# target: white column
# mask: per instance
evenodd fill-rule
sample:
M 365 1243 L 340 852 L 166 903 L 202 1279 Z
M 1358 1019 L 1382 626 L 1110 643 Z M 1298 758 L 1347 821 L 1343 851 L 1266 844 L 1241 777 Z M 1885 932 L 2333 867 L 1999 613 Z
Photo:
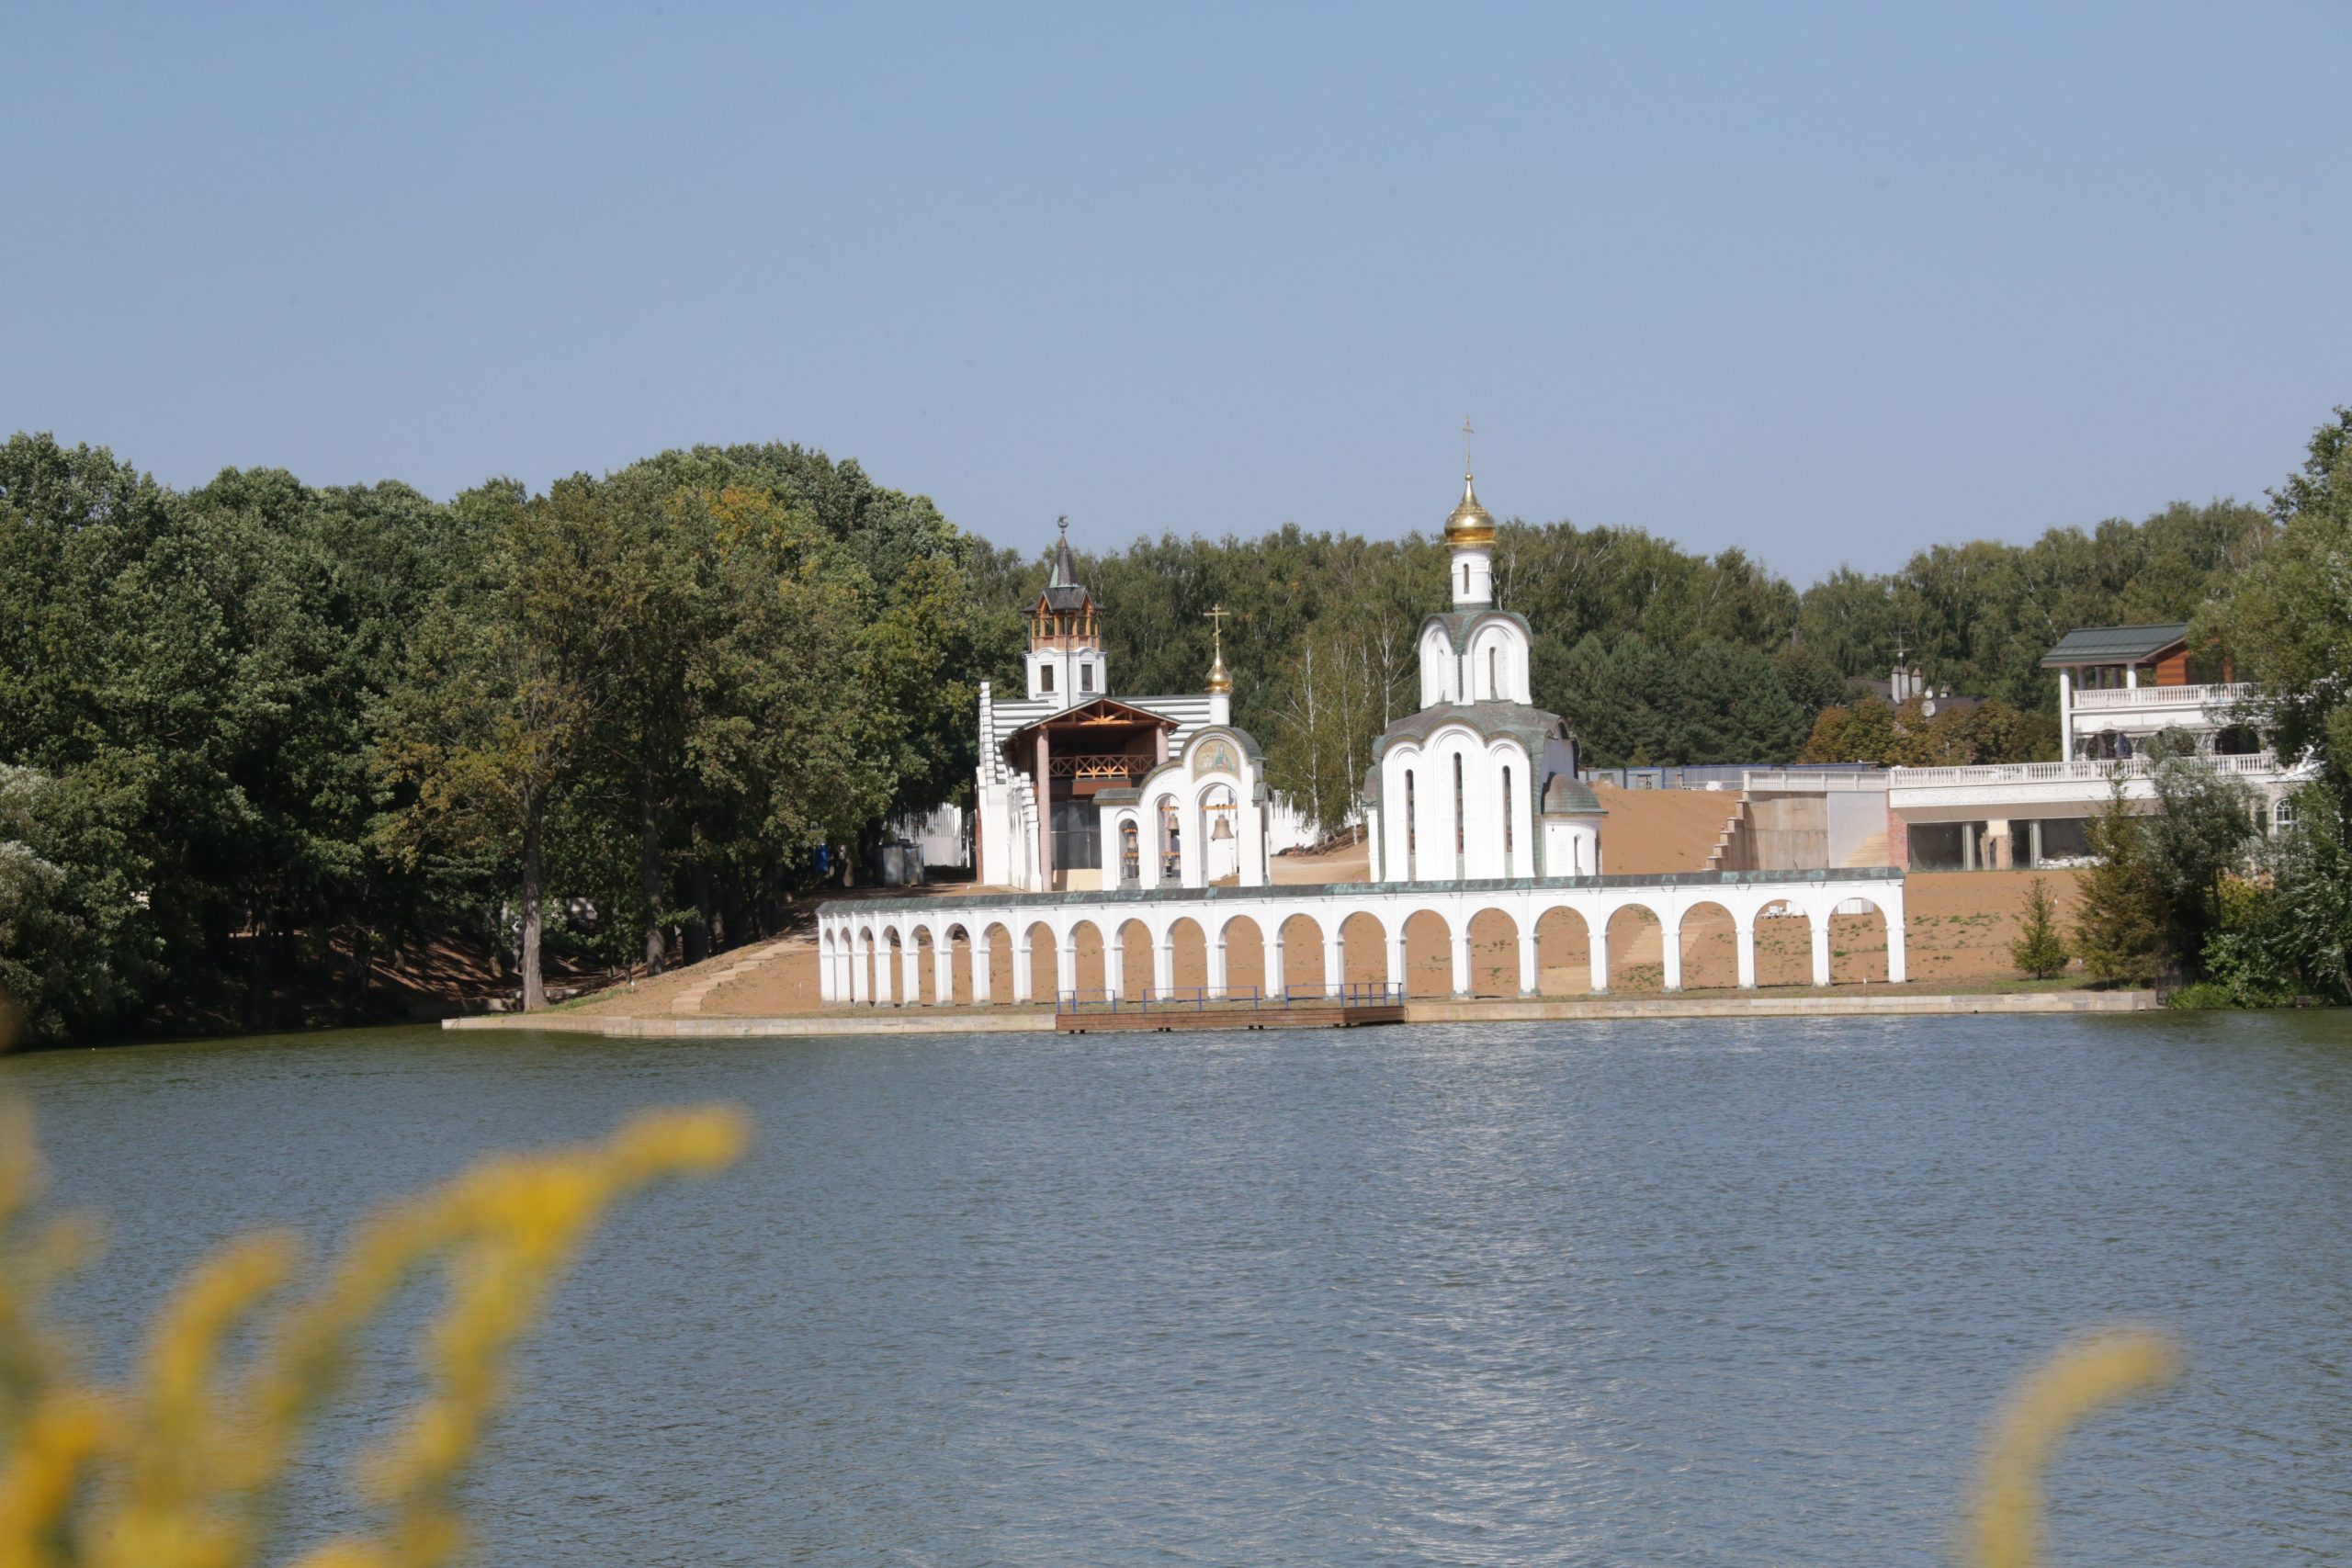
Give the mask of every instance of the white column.
M 1589 946 L 1590 968 L 1589 991 L 1595 995 L 1603 995 L 1609 992 L 1609 966 L 1608 925 L 1604 913 L 1588 919 Z
M 1265 846 L 1264 807 L 1250 802 L 1247 780 L 1237 796 L 1238 886 L 1265 886 L 1270 879 Z
M 850 940 L 850 998 L 854 1004 L 863 1004 L 871 1001 L 869 966 L 871 945 L 863 934 L 854 932 Z
M 1669 993 L 1682 989 L 1681 956 L 1681 912 L 1677 912 L 1671 921 L 1661 919 L 1662 988 Z
M 1221 929 L 1206 945 L 1206 991 L 1211 999 L 1222 999 L 1227 995 L 1227 945 L 1225 933 Z
M 899 962 L 893 955 L 893 948 L 888 931 L 877 931 L 876 936 L 874 971 L 876 1005 L 895 1005 Z
M 1461 921 L 1457 930 L 1453 935 L 1453 994 L 1459 998 L 1468 998 L 1472 993 L 1472 954 L 1469 919 L 1465 917 Z
M 1124 942 L 1118 931 L 1114 930 L 1105 935 L 1103 958 L 1105 988 L 1111 999 L 1116 1001 L 1124 996 Z
M 1827 908 L 1808 917 L 1811 929 L 1813 982 L 1817 987 L 1831 985 L 1831 958 L 1829 938 L 1830 917 Z
M 935 935 L 933 953 L 933 1005 L 947 1006 L 954 1003 L 953 950 L 952 938 L 943 931 Z
M 1262 996 L 1280 998 L 1286 993 L 1284 974 L 1284 945 L 1280 924 L 1276 923 L 1264 942 L 1264 955 L 1265 975 L 1261 989 Z
M 920 945 L 913 930 L 910 929 L 903 934 L 900 947 L 902 992 L 901 1005 L 918 1005 L 921 999 L 921 959 Z
M 1343 936 L 1335 922 L 1324 930 L 1324 986 L 1327 998 L 1339 998 L 1344 994 L 1345 972 Z
M 1905 919 L 1902 895 L 1899 889 L 1889 898 L 1882 894 L 1879 900 L 1886 925 L 1889 984 L 1902 984 L 1906 978 Z
M 1056 998 L 1057 1004 L 1061 996 L 1074 989 L 1077 975 L 1074 931 L 1058 934 L 1055 947 L 1056 967 Z
M 1017 1005 L 1030 1003 L 1034 998 L 1034 967 L 1031 942 L 1025 931 L 1015 933 L 1012 940 L 1012 1002 Z
M 1539 992 L 1538 951 L 1534 929 L 1523 921 L 1517 921 L 1520 991 L 1522 996 L 1532 997 Z
M 1173 975 L 1174 962 L 1172 934 L 1163 936 L 1155 945 L 1154 957 L 1154 989 L 1157 994 L 1164 997 L 1173 989 Z
M 2059 671 L 2061 720 L 2062 761 L 2073 761 L 2075 756 L 2074 735 L 2072 682 L 2070 671 L 2062 667 Z
M 986 1005 L 991 1001 L 991 984 L 989 969 L 989 950 L 984 924 L 970 935 L 970 944 L 973 1001 L 978 1005 Z
M 1756 915 L 1752 911 L 1743 918 L 1735 913 L 1737 970 L 1736 984 L 1741 988 L 1755 988 L 1757 985 L 1755 931 Z
M 1407 943 L 1401 919 L 1385 944 L 1387 950 L 1387 977 L 1389 986 L 1400 996 L 1404 994 L 1406 985 L 1407 964 Z

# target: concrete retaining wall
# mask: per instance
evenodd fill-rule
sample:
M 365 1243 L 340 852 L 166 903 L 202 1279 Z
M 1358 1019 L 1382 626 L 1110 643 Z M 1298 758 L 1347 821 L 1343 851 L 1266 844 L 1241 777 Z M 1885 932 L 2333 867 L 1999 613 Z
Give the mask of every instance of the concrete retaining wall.
M 1905 1016 L 1908 1015 L 2130 1013 L 2161 1008 L 2154 991 L 2073 991 L 1930 995 L 1844 989 L 1833 993 L 1792 989 L 1785 993 L 1726 997 L 1611 997 L 1550 999 L 1410 1000 L 1404 1006 L 1407 1023 L 1491 1022 L 1587 1020 Z M 561 1012 L 443 1020 L 444 1029 L 503 1029 L 612 1037 L 691 1039 L 1053 1032 L 1056 1015 L 1050 1010 L 993 1008 L 947 1012 L 921 1007 L 877 1011 L 834 1011 L 767 1018 L 718 1019 L 638 1018 Z

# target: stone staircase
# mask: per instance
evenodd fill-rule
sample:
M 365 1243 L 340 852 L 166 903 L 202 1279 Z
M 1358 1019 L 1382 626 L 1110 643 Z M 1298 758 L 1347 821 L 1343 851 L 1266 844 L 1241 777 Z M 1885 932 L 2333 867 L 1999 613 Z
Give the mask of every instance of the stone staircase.
M 745 949 L 734 961 L 676 994 L 670 1001 L 668 1011 L 674 1016 L 696 1016 L 701 1013 L 704 1000 L 711 991 L 781 956 L 793 947 L 809 945 L 813 940 L 808 933 L 795 933 Z
M 1753 850 L 1744 841 L 1748 826 L 1749 795 L 1745 789 L 1736 795 L 1728 817 L 1706 859 L 1703 869 L 1712 872 L 1753 869 Z

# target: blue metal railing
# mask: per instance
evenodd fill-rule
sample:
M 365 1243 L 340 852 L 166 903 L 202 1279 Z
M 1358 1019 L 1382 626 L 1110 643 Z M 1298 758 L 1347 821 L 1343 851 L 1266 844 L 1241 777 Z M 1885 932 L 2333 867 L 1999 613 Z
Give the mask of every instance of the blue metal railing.
M 1206 987 L 1160 988 L 1148 987 L 1134 995 L 1116 995 L 1104 988 L 1070 989 L 1056 993 L 1057 1013 L 1252 1012 L 1309 1008 L 1400 1005 L 1404 998 L 1402 987 L 1381 982 L 1344 983 L 1336 995 L 1320 985 L 1290 987 L 1270 995 L 1256 987 L 1228 987 L 1222 997 L 1212 996 Z

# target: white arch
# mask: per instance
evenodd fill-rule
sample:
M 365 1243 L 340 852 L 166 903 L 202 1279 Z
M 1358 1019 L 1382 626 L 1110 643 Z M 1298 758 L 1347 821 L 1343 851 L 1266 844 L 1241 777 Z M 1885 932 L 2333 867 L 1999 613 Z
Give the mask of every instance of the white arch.
M 1104 942 L 1104 987 L 1123 996 L 1171 987 L 1176 922 L 1191 919 L 1199 927 L 1216 986 L 1238 919 L 1249 917 L 1264 943 L 1268 991 L 1286 982 L 1283 948 L 1307 936 L 1286 926 L 1303 917 L 1323 947 L 1326 990 L 1337 994 L 1345 985 L 1347 924 L 1359 915 L 1369 917 L 1392 984 L 1404 981 L 1404 924 L 1423 912 L 1438 918 L 1452 951 L 1455 990 L 1470 989 L 1469 923 L 1490 907 L 1511 920 L 1516 934 L 1521 992 L 1536 988 L 1541 921 L 1555 909 L 1566 909 L 1582 920 L 1591 955 L 1593 991 L 1608 990 L 1609 921 L 1625 908 L 1641 908 L 1658 922 L 1664 941 L 1663 981 L 1671 988 L 1682 983 L 1680 954 L 1690 912 L 1703 902 L 1729 910 L 1740 941 L 1739 985 L 1755 985 L 1755 921 L 1776 904 L 1805 918 L 1814 933 L 1815 977 L 1826 984 L 1830 912 L 1850 898 L 1877 908 L 1887 936 L 1889 978 L 1905 978 L 1902 878 L 1836 874 L 1691 874 L 1649 880 L 1549 877 L 1517 886 L 1490 882 L 1442 887 L 1372 884 L 1315 890 L 1234 888 L 1174 891 L 1152 899 L 1114 894 L 1005 895 L 891 907 L 875 899 L 820 910 L 820 994 L 831 1003 L 903 1004 L 920 998 L 920 944 L 933 943 L 933 998 L 954 1000 L 954 945 L 959 930 L 971 955 L 974 1001 L 990 1001 L 989 962 L 999 939 L 1012 942 L 1015 1002 L 1039 1001 L 1032 976 L 1037 931 L 1053 945 L 1057 991 L 1075 985 L 1075 937 L 1080 925 L 1092 926 Z M 1128 972 L 1125 938 L 1140 928 L 1152 953 L 1151 976 Z

